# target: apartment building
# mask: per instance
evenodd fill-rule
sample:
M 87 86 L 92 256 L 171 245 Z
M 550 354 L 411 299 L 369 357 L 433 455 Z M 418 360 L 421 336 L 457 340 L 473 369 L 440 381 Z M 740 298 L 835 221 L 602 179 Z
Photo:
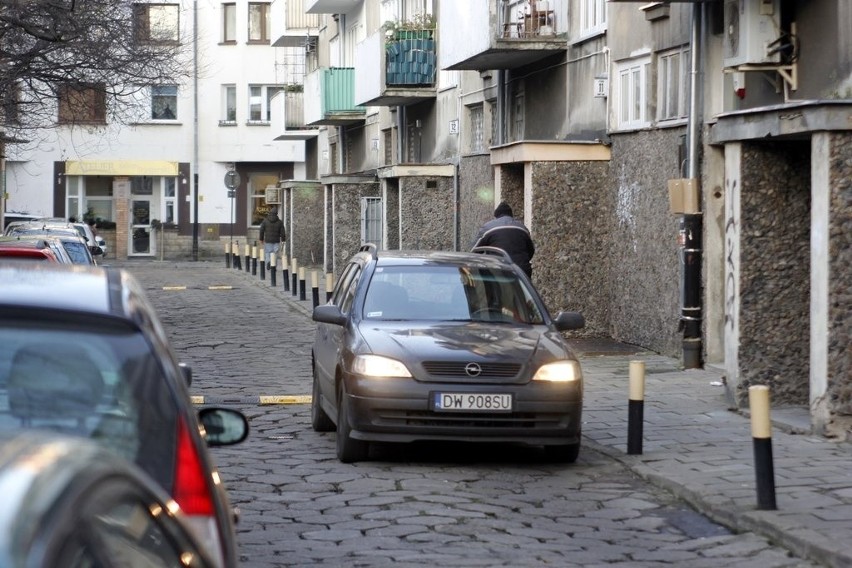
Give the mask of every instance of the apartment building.
M 500 200 L 507 200 L 532 231 L 537 246 L 533 279 L 552 309 L 583 310 L 589 335 L 606 336 L 682 358 L 686 367 L 724 365 L 731 407 L 744 407 L 750 384 L 770 384 L 775 403 L 808 407 L 816 430 L 831 434 L 852 418 L 852 371 L 848 353 L 850 322 L 850 134 L 852 94 L 852 6 L 833 1 L 767 0 L 640 2 L 625 0 L 484 0 L 419 2 L 400 0 L 307 0 L 307 11 L 322 15 L 313 90 L 306 108 L 306 122 L 319 126 L 317 174 L 324 193 L 324 264 L 331 272 L 364 241 L 385 247 L 467 249 L 471 236 Z M 329 96 L 340 84 L 347 86 L 342 100 Z M 413 34 L 424 21 L 434 24 L 427 33 Z M 433 48 L 438 67 L 430 78 Z
M 185 43 L 189 77 L 177 84 L 134 85 L 134 98 L 124 100 L 121 114 L 131 120 L 114 122 L 115 113 L 95 84 L 85 92 L 68 92 L 68 99 L 58 101 L 56 127 L 37 133 L 38 145 L 10 145 L 6 173 L 7 209 L 58 217 L 97 218 L 117 257 L 199 256 L 222 255 L 222 241 L 249 239 L 270 206 L 266 199 L 266 189 L 278 186 L 280 180 L 306 178 L 305 151 L 317 132 L 303 128 L 301 102 L 303 89 L 305 44 L 318 25 L 316 16 L 306 15 L 301 2 L 272 2 L 236 0 L 220 2 L 179 1 L 137 2 L 134 7 L 136 29 L 148 34 L 142 41 Z M 233 171 L 238 182 L 231 191 L 226 185 L 226 173 Z

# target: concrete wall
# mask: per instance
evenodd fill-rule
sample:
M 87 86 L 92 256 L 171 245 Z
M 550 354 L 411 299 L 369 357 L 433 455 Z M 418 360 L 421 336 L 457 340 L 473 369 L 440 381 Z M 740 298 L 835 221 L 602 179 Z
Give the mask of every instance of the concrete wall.
M 453 179 L 445 177 L 400 177 L 400 248 L 419 250 L 433 249 L 440 250 L 453 250 L 453 232 L 447 229 L 453 226 L 454 209 L 453 198 Z

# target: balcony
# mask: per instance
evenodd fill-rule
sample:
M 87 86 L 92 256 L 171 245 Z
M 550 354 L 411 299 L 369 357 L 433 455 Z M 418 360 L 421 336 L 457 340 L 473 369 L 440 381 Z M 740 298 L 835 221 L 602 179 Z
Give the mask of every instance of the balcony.
M 348 13 L 359 5 L 364 0 L 305 0 L 306 13 L 317 14 L 327 14 Z
M 443 2 L 439 13 L 442 44 L 439 63 L 439 68 L 454 70 L 471 70 L 512 69 L 524 66 L 554 54 L 567 51 L 568 19 L 568 0 L 470 0 L 463 2 Z
M 305 76 L 304 94 L 305 92 L 304 107 L 305 124 L 309 126 L 326 125 L 340 126 L 358 123 L 365 119 L 366 111 L 365 107 L 355 105 L 354 100 L 355 68 L 321 68 Z
M 382 31 L 372 35 L 356 46 L 355 102 L 370 106 L 401 106 L 434 98 L 436 94 L 436 72 L 437 68 L 436 45 L 433 29 Z

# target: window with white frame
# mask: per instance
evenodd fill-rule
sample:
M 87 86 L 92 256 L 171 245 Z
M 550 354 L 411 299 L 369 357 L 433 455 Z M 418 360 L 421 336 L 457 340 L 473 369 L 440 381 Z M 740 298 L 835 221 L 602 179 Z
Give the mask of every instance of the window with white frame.
M 250 43 L 268 43 L 270 40 L 270 4 L 266 3 L 248 3 L 248 38 Z
M 222 39 L 223 43 L 236 43 L 236 25 L 237 21 L 236 16 L 236 3 L 224 3 L 222 6 L 222 13 L 223 17 L 222 26 Z
M 237 119 L 237 100 L 236 85 L 223 85 L 222 90 L 222 119 L 220 119 L 220 123 L 227 124 L 235 124 Z
M 470 153 L 479 153 L 485 151 L 484 130 L 484 110 L 482 104 L 469 106 L 470 136 Z
M 151 87 L 151 118 L 155 120 L 175 120 L 177 117 L 177 85 L 156 85 Z
M 579 6 L 580 36 L 586 36 L 599 33 L 606 30 L 606 0 L 579 0 Z
M 249 85 L 249 106 L 248 111 L 249 123 L 264 124 L 268 124 L 271 120 L 271 103 L 274 96 L 284 88 L 279 86 L 259 85 Z
M 616 63 L 614 75 L 615 83 L 613 91 L 613 107 L 615 126 L 615 130 L 623 130 L 643 128 L 649 126 L 648 109 L 648 84 L 650 56 Z
M 689 67 L 690 51 L 686 48 L 676 49 L 659 54 L 658 60 L 657 82 L 658 86 L 657 105 L 657 117 L 659 121 L 674 120 L 684 120 L 687 116 L 687 100 L 689 92 Z
M 180 6 L 176 4 L 139 3 L 133 5 L 134 23 L 134 30 L 136 41 L 151 43 L 176 44 L 179 40 L 179 14 Z
M 382 241 L 383 229 L 382 200 L 380 197 L 363 197 L 361 200 L 361 239 L 362 243 L 371 243 L 375 244 L 378 250 L 383 250 L 383 239 Z
M 163 222 L 169 224 L 175 224 L 178 222 L 176 200 L 177 177 L 164 177 L 162 186 Z

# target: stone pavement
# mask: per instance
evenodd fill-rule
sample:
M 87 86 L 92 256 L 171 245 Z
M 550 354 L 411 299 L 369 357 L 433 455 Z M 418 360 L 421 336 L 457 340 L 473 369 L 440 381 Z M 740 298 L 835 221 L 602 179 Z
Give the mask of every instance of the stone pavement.
M 758 511 L 750 422 L 743 414 L 729 410 L 722 384 L 724 374 L 720 369 L 682 370 L 678 360 L 633 347 L 608 341 L 580 340 L 573 342 L 579 354 L 586 381 L 584 413 L 584 444 L 626 465 L 634 473 L 656 485 L 665 488 L 712 519 L 736 531 L 755 531 L 790 549 L 798 555 L 831 567 L 852 567 L 852 444 L 809 435 L 802 428 L 801 414 L 773 410 L 773 448 L 777 506 L 775 511 Z M 646 365 L 643 454 L 626 455 L 628 362 L 641 359 Z M 283 289 L 279 272 L 277 293 L 295 310 L 310 318 L 312 305 L 310 289 L 304 302 Z M 269 287 L 270 281 L 242 272 L 246 284 Z M 222 264 L 210 264 L 212 283 L 227 268 Z M 800 421 L 791 428 L 789 416 Z

